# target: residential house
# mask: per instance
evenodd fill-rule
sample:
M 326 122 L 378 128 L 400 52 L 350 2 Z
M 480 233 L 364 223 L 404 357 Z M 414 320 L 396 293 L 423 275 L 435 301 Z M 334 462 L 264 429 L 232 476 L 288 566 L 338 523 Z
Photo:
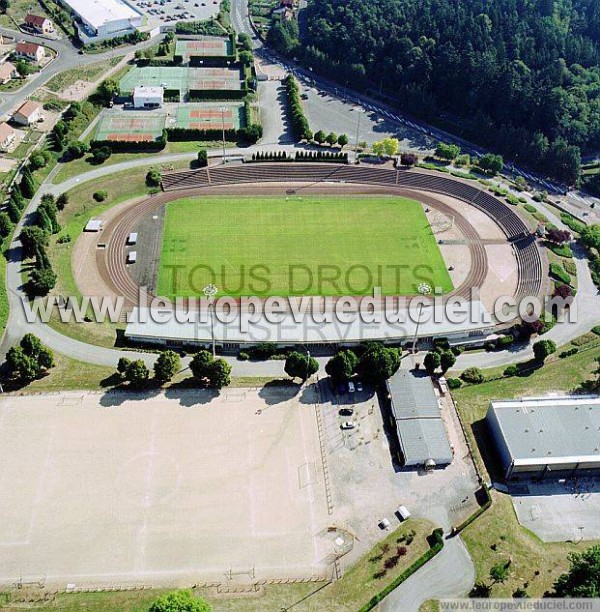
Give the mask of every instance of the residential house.
M 20 42 L 16 44 L 15 54 L 18 56 L 26 59 L 33 62 L 38 63 L 45 57 L 45 51 L 43 46 L 32 43 L 24 42 Z
M 0 123 L 0 151 L 4 152 L 10 149 L 16 138 L 17 132 L 10 126 L 6 123 Z
M 49 19 L 45 17 L 37 15 L 32 14 L 28 14 L 25 18 L 25 25 L 32 30 L 38 33 L 43 34 L 49 34 L 54 33 L 54 27 L 53 22 Z
M 42 106 L 36 102 L 28 100 L 21 105 L 13 115 L 12 120 L 16 123 L 22 125 L 29 126 L 36 123 L 42 116 Z
M 18 77 L 19 74 L 15 66 L 11 62 L 7 61 L 0 65 L 0 84 L 5 84 L 14 78 Z

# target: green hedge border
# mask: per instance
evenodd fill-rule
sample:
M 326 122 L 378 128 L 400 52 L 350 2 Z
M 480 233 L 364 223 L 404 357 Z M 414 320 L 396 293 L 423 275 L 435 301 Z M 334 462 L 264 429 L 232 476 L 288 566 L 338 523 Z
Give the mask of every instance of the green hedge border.
M 426 552 L 381 591 L 371 598 L 368 603 L 360 608 L 358 612 L 368 612 L 376 607 L 381 601 L 414 573 L 440 552 L 444 548 L 443 530 L 440 528 L 434 530 L 428 538 L 430 549 Z

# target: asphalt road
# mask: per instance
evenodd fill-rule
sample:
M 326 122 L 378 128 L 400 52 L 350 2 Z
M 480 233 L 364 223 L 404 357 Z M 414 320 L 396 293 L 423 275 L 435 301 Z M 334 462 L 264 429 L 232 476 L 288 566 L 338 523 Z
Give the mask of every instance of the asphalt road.
M 37 43 L 53 49 L 57 53 L 57 57 L 41 71 L 30 78 L 22 88 L 13 92 L 1 92 L 0 116 L 4 116 L 10 113 L 23 101 L 42 87 L 54 76 L 64 71 L 102 61 L 116 56 L 131 55 L 138 49 L 142 49 L 155 44 L 155 40 L 151 39 L 135 46 L 124 47 L 97 54 L 87 54 L 79 55 L 78 50 L 66 39 L 52 40 L 23 33 L 5 28 L 0 28 L 1 35 L 24 41 Z

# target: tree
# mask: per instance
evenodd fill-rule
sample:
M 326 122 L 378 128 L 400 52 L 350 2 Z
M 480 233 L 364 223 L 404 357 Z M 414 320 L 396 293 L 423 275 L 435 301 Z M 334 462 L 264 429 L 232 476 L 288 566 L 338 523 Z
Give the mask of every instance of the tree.
M 149 371 L 143 360 L 135 360 L 129 364 L 125 372 L 125 379 L 129 382 L 132 387 L 141 387 L 146 383 L 149 377 Z
M 59 211 L 62 211 L 68 205 L 69 199 L 67 192 L 65 192 L 58 196 L 56 200 L 56 206 Z
M 337 144 L 338 139 L 338 135 L 332 132 L 331 132 L 327 135 L 326 140 L 326 142 L 331 146 Z
M 366 381 L 374 384 L 378 384 L 390 378 L 400 366 L 400 355 L 396 349 L 386 348 L 380 345 L 373 345 L 367 349 L 360 359 L 357 370 Z
M 508 565 L 505 563 L 501 563 L 493 566 L 490 570 L 489 574 L 494 583 L 501 583 L 505 582 L 508 577 Z
M 402 153 L 400 157 L 400 161 L 401 165 L 408 167 L 415 166 L 418 162 L 418 156 L 413 153 Z
M 10 7 L 10 3 L 9 0 L 0 0 L 0 13 L 5 14 L 6 14 L 9 7 Z
M 45 296 L 55 287 L 57 278 L 51 267 L 43 267 L 41 268 L 35 268 L 30 274 L 28 285 L 30 293 L 34 296 Z
M 66 153 L 69 158 L 74 159 L 82 158 L 89 150 L 89 146 L 85 143 L 78 140 L 69 144 L 67 148 Z
M 242 50 L 239 54 L 239 61 L 245 66 L 251 66 L 254 62 L 254 57 L 252 52 L 248 50 Z
M 570 232 L 566 230 L 561 230 L 557 228 L 551 228 L 546 231 L 546 239 L 556 244 L 561 245 L 569 242 L 572 240 L 572 236 Z
M 154 376 L 157 381 L 161 383 L 171 380 L 175 374 L 179 371 L 181 364 L 181 360 L 178 354 L 171 350 L 167 350 L 162 352 L 161 352 L 154 365 Z
M 436 351 L 431 351 L 426 354 L 423 362 L 426 370 L 429 375 L 433 375 L 435 371 L 440 365 L 441 362 L 440 353 Z
M 131 360 L 125 357 L 120 357 L 117 364 L 117 370 L 119 374 L 124 375 L 126 372 L 128 368 L 131 363 Z
M 325 369 L 326 373 L 335 381 L 344 381 L 349 379 L 353 374 L 358 364 L 358 358 L 354 352 L 349 350 L 340 351 L 326 363 Z
M 456 158 L 460 155 L 461 151 L 459 146 L 454 144 L 439 143 L 436 148 L 436 156 L 446 160 L 452 160 Z
M 456 357 L 451 350 L 446 350 L 441 353 L 440 358 L 440 367 L 443 374 L 444 374 L 451 368 L 455 365 L 456 361 Z
M 32 198 L 35 194 L 36 190 L 34 181 L 30 170 L 26 167 L 23 171 L 20 185 L 21 191 L 24 197 L 28 199 Z
M 21 340 L 18 346 L 11 347 L 7 353 L 6 361 L 10 372 L 19 381 L 27 383 L 37 378 L 46 371 L 54 366 L 54 356 L 52 351 L 48 348 L 44 346 L 39 338 L 29 332 Z
M 208 165 L 208 154 L 206 150 L 206 149 L 201 148 L 198 152 L 197 157 L 197 163 L 198 167 L 204 167 Z
M 398 139 L 394 138 L 386 138 L 382 141 L 383 145 L 384 152 L 387 156 L 391 157 L 397 154 L 399 145 Z
M 91 160 L 93 164 L 99 165 L 103 163 L 110 158 L 112 154 L 112 149 L 108 146 L 103 146 L 92 149 L 92 160 Z
M 554 585 L 553 597 L 572 597 L 593 598 L 600 597 L 600 581 L 598 577 L 600 576 L 600 545 L 597 544 L 580 553 L 574 552 L 569 554 L 569 561 L 571 565 L 568 572 L 559 576 Z
M 480 384 L 484 382 L 485 378 L 483 374 L 479 368 L 475 367 L 471 367 L 466 369 L 461 375 L 460 378 L 465 382 L 472 384 Z
M 565 284 L 560 284 L 555 287 L 553 293 L 553 297 L 559 297 L 563 299 L 566 299 L 573 296 L 573 289 L 569 285 Z
M 239 33 L 238 36 L 238 42 L 243 50 L 246 50 L 251 51 L 253 47 L 251 38 L 248 34 L 244 33 Z
M 318 362 L 312 357 L 306 354 L 293 351 L 287 357 L 284 366 L 284 370 L 291 378 L 299 378 L 303 381 L 305 381 L 317 372 L 319 368 Z
M 492 174 L 497 174 L 501 171 L 504 164 L 503 159 L 500 155 L 496 155 L 489 153 L 487 153 L 480 158 L 478 162 L 478 166 L 483 170 Z
M 543 363 L 547 357 L 556 352 L 557 346 L 554 341 L 545 339 L 546 340 L 540 340 L 534 343 L 533 348 L 534 356 L 536 361 Z
M 200 382 L 202 386 L 210 387 L 219 389 L 230 384 L 231 380 L 231 366 L 223 359 L 215 359 L 209 351 L 205 350 L 200 350 L 192 359 L 190 363 L 190 369 L 194 378 Z
M 19 238 L 22 245 L 23 253 L 23 259 L 30 259 L 35 257 L 38 247 L 48 247 L 48 233 L 38 226 L 25 226 L 21 231 Z
M 489 598 L 491 595 L 491 586 L 488 584 L 480 581 L 475 583 L 468 595 L 472 598 Z
M 323 130 L 318 130 L 314 135 L 314 141 L 318 144 L 322 144 L 324 143 L 326 139 L 326 135 Z
M 349 140 L 347 135 L 345 134 L 340 134 L 337 140 L 337 144 L 342 148 L 348 144 Z
M 102 82 L 97 89 L 97 93 L 103 103 L 106 105 L 112 100 L 114 96 L 119 95 L 120 91 L 119 84 L 115 79 L 109 79 Z
M 149 612 L 211 612 L 212 608 L 205 600 L 195 597 L 191 590 L 181 590 L 168 593 L 158 598 L 150 605 Z
M 162 179 L 162 175 L 158 169 L 152 169 L 148 171 L 145 179 L 147 187 L 159 187 Z
M 12 231 L 14 226 L 8 213 L 3 211 L 4 212 L 0 212 L 0 237 L 4 238 L 8 236 Z
M 518 586 L 512 594 L 513 599 L 514 598 L 529 598 L 529 596 L 526 590 Z

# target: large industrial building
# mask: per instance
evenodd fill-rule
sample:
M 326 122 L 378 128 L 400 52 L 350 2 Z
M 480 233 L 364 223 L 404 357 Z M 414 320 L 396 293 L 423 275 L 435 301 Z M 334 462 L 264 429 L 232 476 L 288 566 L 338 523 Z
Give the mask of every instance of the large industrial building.
M 386 383 L 390 401 L 393 423 L 397 432 L 402 458 L 403 465 L 407 467 L 416 467 L 433 468 L 450 464 L 454 456 L 448 440 L 437 397 L 430 377 L 424 374 L 419 375 L 405 369 L 399 369 Z
M 576 397 L 550 397 L 491 402 L 487 414 L 486 420 L 495 444 L 504 475 L 507 480 L 519 477 L 530 478 L 539 478 L 555 473 L 568 476 L 587 471 L 600 470 L 600 396 L 580 396 Z
M 84 44 L 88 44 L 122 36 L 129 34 L 142 25 L 143 21 L 142 15 L 126 3 L 119 0 L 60 0 L 73 13 L 79 37 Z

